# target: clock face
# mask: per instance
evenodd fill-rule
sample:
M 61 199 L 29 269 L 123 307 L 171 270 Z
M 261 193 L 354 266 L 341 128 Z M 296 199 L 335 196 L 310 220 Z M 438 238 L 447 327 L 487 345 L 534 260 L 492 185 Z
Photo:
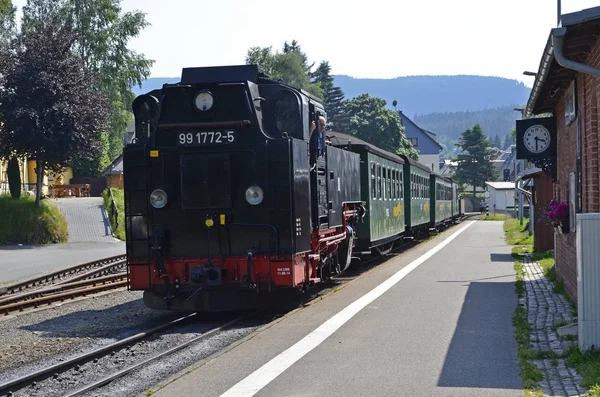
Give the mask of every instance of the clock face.
M 196 108 L 202 111 L 206 111 L 210 109 L 213 105 L 214 99 L 213 101 L 213 96 L 208 92 L 202 92 L 197 95 L 195 102 Z
M 551 137 L 549 132 L 544 126 L 540 125 L 535 125 L 528 128 L 525 132 L 523 138 L 524 144 L 527 149 L 532 153 L 538 154 L 544 152 L 550 145 Z

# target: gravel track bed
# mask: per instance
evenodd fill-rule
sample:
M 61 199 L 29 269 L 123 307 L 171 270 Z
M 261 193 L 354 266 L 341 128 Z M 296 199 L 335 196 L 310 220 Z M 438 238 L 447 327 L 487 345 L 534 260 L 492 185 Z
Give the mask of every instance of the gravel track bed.
M 124 290 L 115 292 L 107 292 L 90 297 L 51 306 L 40 310 L 25 311 L 16 315 L 11 315 L 0 318 L 0 372 L 0 382 L 4 382 L 42 367 L 114 342 L 181 316 L 181 314 L 152 311 L 143 305 L 141 292 Z
M 222 322 L 208 322 L 201 324 L 192 324 L 167 331 L 143 341 L 133 346 L 124 348 L 106 356 L 94 360 L 80 366 L 41 381 L 34 385 L 26 387 L 13 393 L 12 397 L 28 396 L 45 397 L 66 395 L 103 378 L 194 338 L 200 334 L 220 325 Z M 182 350 L 139 369 L 124 377 L 114 381 L 100 389 L 88 392 L 85 396 L 136 396 L 171 375 L 189 366 L 200 359 L 204 358 L 254 331 L 259 324 L 247 324 L 234 326 L 230 329 L 198 342 Z

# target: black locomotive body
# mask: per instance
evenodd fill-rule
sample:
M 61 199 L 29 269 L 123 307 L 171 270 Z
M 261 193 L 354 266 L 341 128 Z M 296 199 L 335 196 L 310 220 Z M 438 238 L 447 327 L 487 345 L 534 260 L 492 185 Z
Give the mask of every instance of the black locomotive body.
M 309 124 L 325 113 L 321 102 L 305 92 L 261 76 L 255 65 L 184 69 L 180 83 L 163 87 L 140 96 L 134 101 L 135 137 L 124 149 L 126 240 L 130 290 L 144 290 L 144 302 L 149 307 L 158 309 L 215 311 L 254 307 L 258 296 L 280 289 L 302 289 L 342 271 L 350 264 L 355 226 L 365 212 L 361 199 L 358 154 L 331 146 L 320 146 L 324 132 L 315 131 L 309 138 Z

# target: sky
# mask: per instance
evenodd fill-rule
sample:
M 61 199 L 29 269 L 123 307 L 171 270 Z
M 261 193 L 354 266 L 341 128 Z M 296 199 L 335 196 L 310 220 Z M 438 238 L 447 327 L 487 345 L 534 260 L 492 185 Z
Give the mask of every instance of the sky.
M 129 47 L 155 61 L 150 77 L 179 77 L 183 67 L 243 64 L 248 49 L 253 46 L 270 47 L 280 51 L 285 41 L 297 40 L 311 62 L 329 61 L 333 74 L 341 74 L 359 78 L 390 78 L 415 75 L 451 75 L 466 74 L 503 77 L 518 80 L 531 87 L 534 78 L 522 75 L 525 70 L 537 72 L 542 53 L 551 29 L 557 26 L 557 0 L 367 0 L 306 0 L 300 1 L 278 0 L 121 0 L 123 11 L 143 11 L 150 25 L 131 41 Z M 600 5 L 599 0 L 562 0 L 562 14 L 570 13 Z M 27 0 L 12 0 L 20 9 Z

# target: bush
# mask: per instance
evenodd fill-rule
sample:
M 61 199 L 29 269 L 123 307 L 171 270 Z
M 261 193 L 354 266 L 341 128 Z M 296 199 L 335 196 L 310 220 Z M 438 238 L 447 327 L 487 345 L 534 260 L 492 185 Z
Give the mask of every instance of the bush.
M 116 227 L 115 223 L 115 219 L 114 215 L 112 211 L 111 199 L 109 190 L 108 188 L 103 191 L 102 196 L 104 200 L 104 205 L 109 216 L 111 226 L 113 230 L 114 236 L 120 240 L 125 240 L 125 232 L 124 225 L 125 227 L 124 210 L 124 190 L 116 188 L 111 188 L 115 202 L 118 212 L 118 226 Z
M 44 200 L 40 206 L 36 205 L 33 197 L 23 197 L 17 200 L 13 199 L 7 195 L 2 195 L 0 198 L 0 244 L 41 244 L 62 243 L 67 241 L 68 237 L 68 233 L 66 220 L 56 207 Z

